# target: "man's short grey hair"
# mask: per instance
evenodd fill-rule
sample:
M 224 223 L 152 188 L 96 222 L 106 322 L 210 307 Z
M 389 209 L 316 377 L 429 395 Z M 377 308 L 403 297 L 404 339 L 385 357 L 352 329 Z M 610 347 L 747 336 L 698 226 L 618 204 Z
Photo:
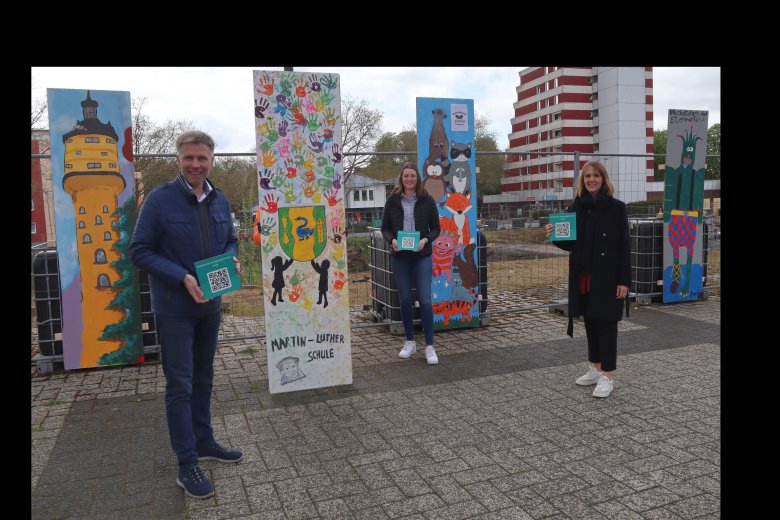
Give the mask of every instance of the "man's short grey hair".
M 184 144 L 205 144 L 213 155 L 214 152 L 215 144 L 211 136 L 204 132 L 195 130 L 186 131 L 177 137 L 176 142 L 176 149 L 178 154 Z

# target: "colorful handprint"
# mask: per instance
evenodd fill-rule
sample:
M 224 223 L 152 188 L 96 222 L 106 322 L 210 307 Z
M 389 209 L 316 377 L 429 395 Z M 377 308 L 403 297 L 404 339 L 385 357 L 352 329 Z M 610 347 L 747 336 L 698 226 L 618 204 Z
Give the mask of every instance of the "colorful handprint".
M 347 282 L 347 278 L 345 277 L 344 273 L 340 271 L 336 271 L 334 274 L 334 278 L 333 285 L 334 289 L 338 290 L 342 290 Z

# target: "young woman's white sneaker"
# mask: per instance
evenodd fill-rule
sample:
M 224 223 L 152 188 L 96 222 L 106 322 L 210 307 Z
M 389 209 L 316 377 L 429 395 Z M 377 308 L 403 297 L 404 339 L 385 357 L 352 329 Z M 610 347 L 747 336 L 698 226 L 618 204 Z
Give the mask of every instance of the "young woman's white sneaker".
M 602 398 L 610 395 L 614 387 L 613 381 L 604 376 L 602 376 L 598 381 L 597 385 L 593 392 L 592 396 Z
M 416 346 L 414 341 L 409 341 L 408 339 L 405 343 L 402 349 L 399 353 L 399 357 L 403 359 L 407 359 L 416 352 Z
M 432 345 L 427 345 L 425 353 L 427 362 L 429 365 L 433 365 L 438 364 L 438 358 L 435 350 Z
M 587 373 L 575 380 L 575 384 L 582 386 L 588 386 L 592 385 L 597 384 L 599 380 L 602 376 L 601 372 L 591 365 L 590 369 Z

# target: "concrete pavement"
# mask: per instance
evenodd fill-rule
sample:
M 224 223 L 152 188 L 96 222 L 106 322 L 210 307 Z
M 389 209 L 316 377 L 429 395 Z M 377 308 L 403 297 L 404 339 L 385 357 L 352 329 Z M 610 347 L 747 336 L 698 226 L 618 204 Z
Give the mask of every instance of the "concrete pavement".
M 592 398 L 592 387 L 577 387 L 573 380 L 587 370 L 584 327 L 576 320 L 574 340 L 565 335 L 567 318 L 544 310 L 493 316 L 488 327 L 437 333 L 438 366 L 428 367 L 421 350 L 408 361 L 396 357 L 403 339 L 378 329 L 352 329 L 354 385 L 269 396 L 265 348 L 254 341 L 219 344 L 212 415 L 217 440 L 244 452 L 244 460 L 236 465 L 209 461 L 201 464 L 215 486 L 215 496 L 205 500 L 190 499 L 175 483 L 177 465 L 168 440 L 163 401 L 164 379 L 159 362 L 123 368 L 82 370 L 31 378 L 32 434 L 32 519 L 294 519 L 303 518 L 410 519 L 720 518 L 720 301 L 716 295 L 695 303 L 633 307 L 630 320 L 621 321 L 615 391 L 608 399 Z

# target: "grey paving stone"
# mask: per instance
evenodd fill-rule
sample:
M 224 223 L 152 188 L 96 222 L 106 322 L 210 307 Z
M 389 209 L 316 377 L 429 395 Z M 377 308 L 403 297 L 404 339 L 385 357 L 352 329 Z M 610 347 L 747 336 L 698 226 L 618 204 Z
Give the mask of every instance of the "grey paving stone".
M 518 506 L 514 506 L 506 509 L 489 513 L 478 515 L 471 518 L 481 520 L 532 520 L 533 517 L 529 515 Z
M 499 477 L 491 480 L 491 483 L 496 486 L 496 488 L 503 492 L 520 488 L 547 481 L 547 477 L 535 470 L 530 470 L 532 471 L 523 472 L 503 477 Z
M 405 469 L 390 473 L 391 477 L 397 486 L 403 491 L 405 495 L 412 497 L 429 493 L 432 491 L 424 479 L 423 479 L 412 469 Z
M 522 459 L 508 449 L 503 449 L 489 453 L 490 459 L 504 469 L 507 473 L 512 474 L 519 472 L 528 471 L 534 469 Z
M 631 520 L 642 520 L 650 512 L 646 512 L 642 515 L 632 510 L 624 504 L 614 500 L 608 500 L 610 501 L 601 502 L 593 505 L 593 509 L 601 513 L 605 517 L 610 519 Z
M 318 512 L 314 504 L 305 491 L 295 491 L 279 490 L 278 495 L 282 504 L 282 508 L 289 517 L 296 518 L 317 518 Z M 280 485 L 279 487 L 284 487 Z
M 555 461 L 548 455 L 538 455 L 536 456 L 526 457 L 524 460 L 530 467 L 536 470 L 548 479 L 559 479 L 569 477 L 571 477 L 571 473 L 566 469 L 569 466 L 574 466 L 582 463 L 579 461 L 576 462 L 562 463 Z
M 381 462 L 382 467 L 387 471 L 395 471 L 403 469 L 408 469 L 420 467 L 428 467 L 435 462 L 427 455 L 409 455 L 407 456 L 401 456 L 394 459 Z
M 425 517 L 430 520 L 458 520 L 471 517 L 475 515 L 487 512 L 487 509 L 476 500 L 468 500 L 461 502 L 451 504 L 441 508 L 431 510 L 425 513 Z
M 394 459 L 398 454 L 392 449 L 387 450 L 382 450 L 375 452 L 347 457 L 350 463 L 354 466 L 358 466 L 372 464 L 378 462 Z
M 705 460 L 695 460 L 690 462 L 668 468 L 668 471 L 677 476 L 684 478 L 692 478 L 700 476 L 709 475 L 720 472 L 720 466 Z
M 445 502 L 449 504 L 470 500 L 473 497 L 450 475 L 439 475 L 425 479 L 437 495 Z
M 680 499 L 678 495 L 662 487 L 658 486 L 630 495 L 626 495 L 618 498 L 618 501 L 626 505 L 634 511 L 640 512 L 669 504 Z
M 550 498 L 550 502 L 568 518 L 579 519 L 607 520 L 607 516 L 604 516 L 586 502 L 579 499 L 573 495 L 558 495 Z
M 356 466 L 354 471 L 357 475 L 366 485 L 369 489 L 376 489 L 390 485 L 393 483 L 388 473 L 380 463 L 372 463 L 370 464 Z
M 673 504 L 666 505 L 665 508 L 676 514 L 690 518 L 695 517 L 702 517 L 709 515 L 719 514 L 720 510 L 720 498 L 713 495 L 707 494 L 700 495 L 682 500 Z
M 703 491 L 712 495 L 716 497 L 720 498 L 721 492 L 721 486 L 720 481 L 715 479 L 710 476 L 703 476 L 695 478 L 689 480 L 688 483 L 695 486 Z
M 660 507 L 658 508 L 643 512 L 641 518 L 653 520 L 681 520 L 691 518 L 693 517 L 688 516 L 681 516 L 675 513 L 664 507 Z M 717 518 L 713 516 L 709 516 L 708 519 L 713 518 Z
M 455 473 L 452 475 L 459 484 L 464 485 L 488 480 L 507 475 L 507 471 L 496 464 L 490 464 L 492 465 L 481 466 L 477 468 Z
M 390 518 L 400 518 L 415 514 L 425 512 L 443 506 L 444 502 L 436 494 L 430 493 L 428 494 L 404 498 L 403 500 L 387 503 L 382 506 L 384 510 Z
M 320 515 L 320 518 L 327 519 L 342 519 L 351 517 L 351 512 L 344 501 L 340 499 L 333 499 L 315 503 Z
M 665 455 L 659 455 L 661 454 L 639 459 L 633 461 L 625 462 L 623 465 L 637 473 L 641 474 L 677 465 L 681 461 L 677 461 Z
M 396 486 L 370 491 L 345 497 L 344 499 L 350 509 L 354 511 L 364 509 L 383 504 L 404 499 L 406 495 L 397 487 Z
M 564 494 L 568 494 L 588 487 L 587 483 L 578 477 L 568 476 L 568 477 L 552 479 L 542 483 L 534 484 L 530 486 L 534 491 L 544 498 L 549 499 Z
M 334 483 L 326 486 L 311 488 L 307 490 L 311 498 L 316 501 L 323 501 L 337 498 L 341 498 L 352 495 L 365 493 L 370 491 L 363 482 L 356 480 L 354 481 Z
M 433 463 L 417 468 L 417 470 L 421 477 L 427 479 L 431 477 L 453 473 L 470 469 L 467 463 L 459 459 L 451 459 L 441 462 Z
M 283 468 L 285 469 L 268 470 L 254 469 L 242 477 L 247 485 L 252 485 L 264 483 L 272 483 L 278 481 L 288 480 L 297 476 L 297 472 L 292 468 Z
M 381 520 L 389 518 L 384 511 L 380 505 L 371 507 L 352 512 L 352 516 L 349 518 L 354 518 L 357 520 Z
M 541 518 L 546 518 L 561 512 L 548 501 L 527 487 L 513 490 L 504 493 L 534 519 Z
M 611 478 L 603 472 L 591 465 L 589 460 L 579 461 L 564 464 L 564 469 L 569 472 L 569 474 L 577 476 L 589 485 L 595 485 L 610 482 Z
M 473 484 L 465 485 L 464 488 L 489 511 L 496 511 L 511 507 L 514 502 L 488 482 L 479 482 Z
M 610 480 L 593 486 L 581 489 L 573 493 L 574 496 L 590 504 L 598 504 L 602 502 L 614 500 L 619 497 L 629 495 L 635 493 L 635 490 L 619 481 Z
M 281 509 L 281 502 L 273 484 L 268 483 L 254 486 L 247 486 L 245 489 L 250 508 L 253 513 Z

